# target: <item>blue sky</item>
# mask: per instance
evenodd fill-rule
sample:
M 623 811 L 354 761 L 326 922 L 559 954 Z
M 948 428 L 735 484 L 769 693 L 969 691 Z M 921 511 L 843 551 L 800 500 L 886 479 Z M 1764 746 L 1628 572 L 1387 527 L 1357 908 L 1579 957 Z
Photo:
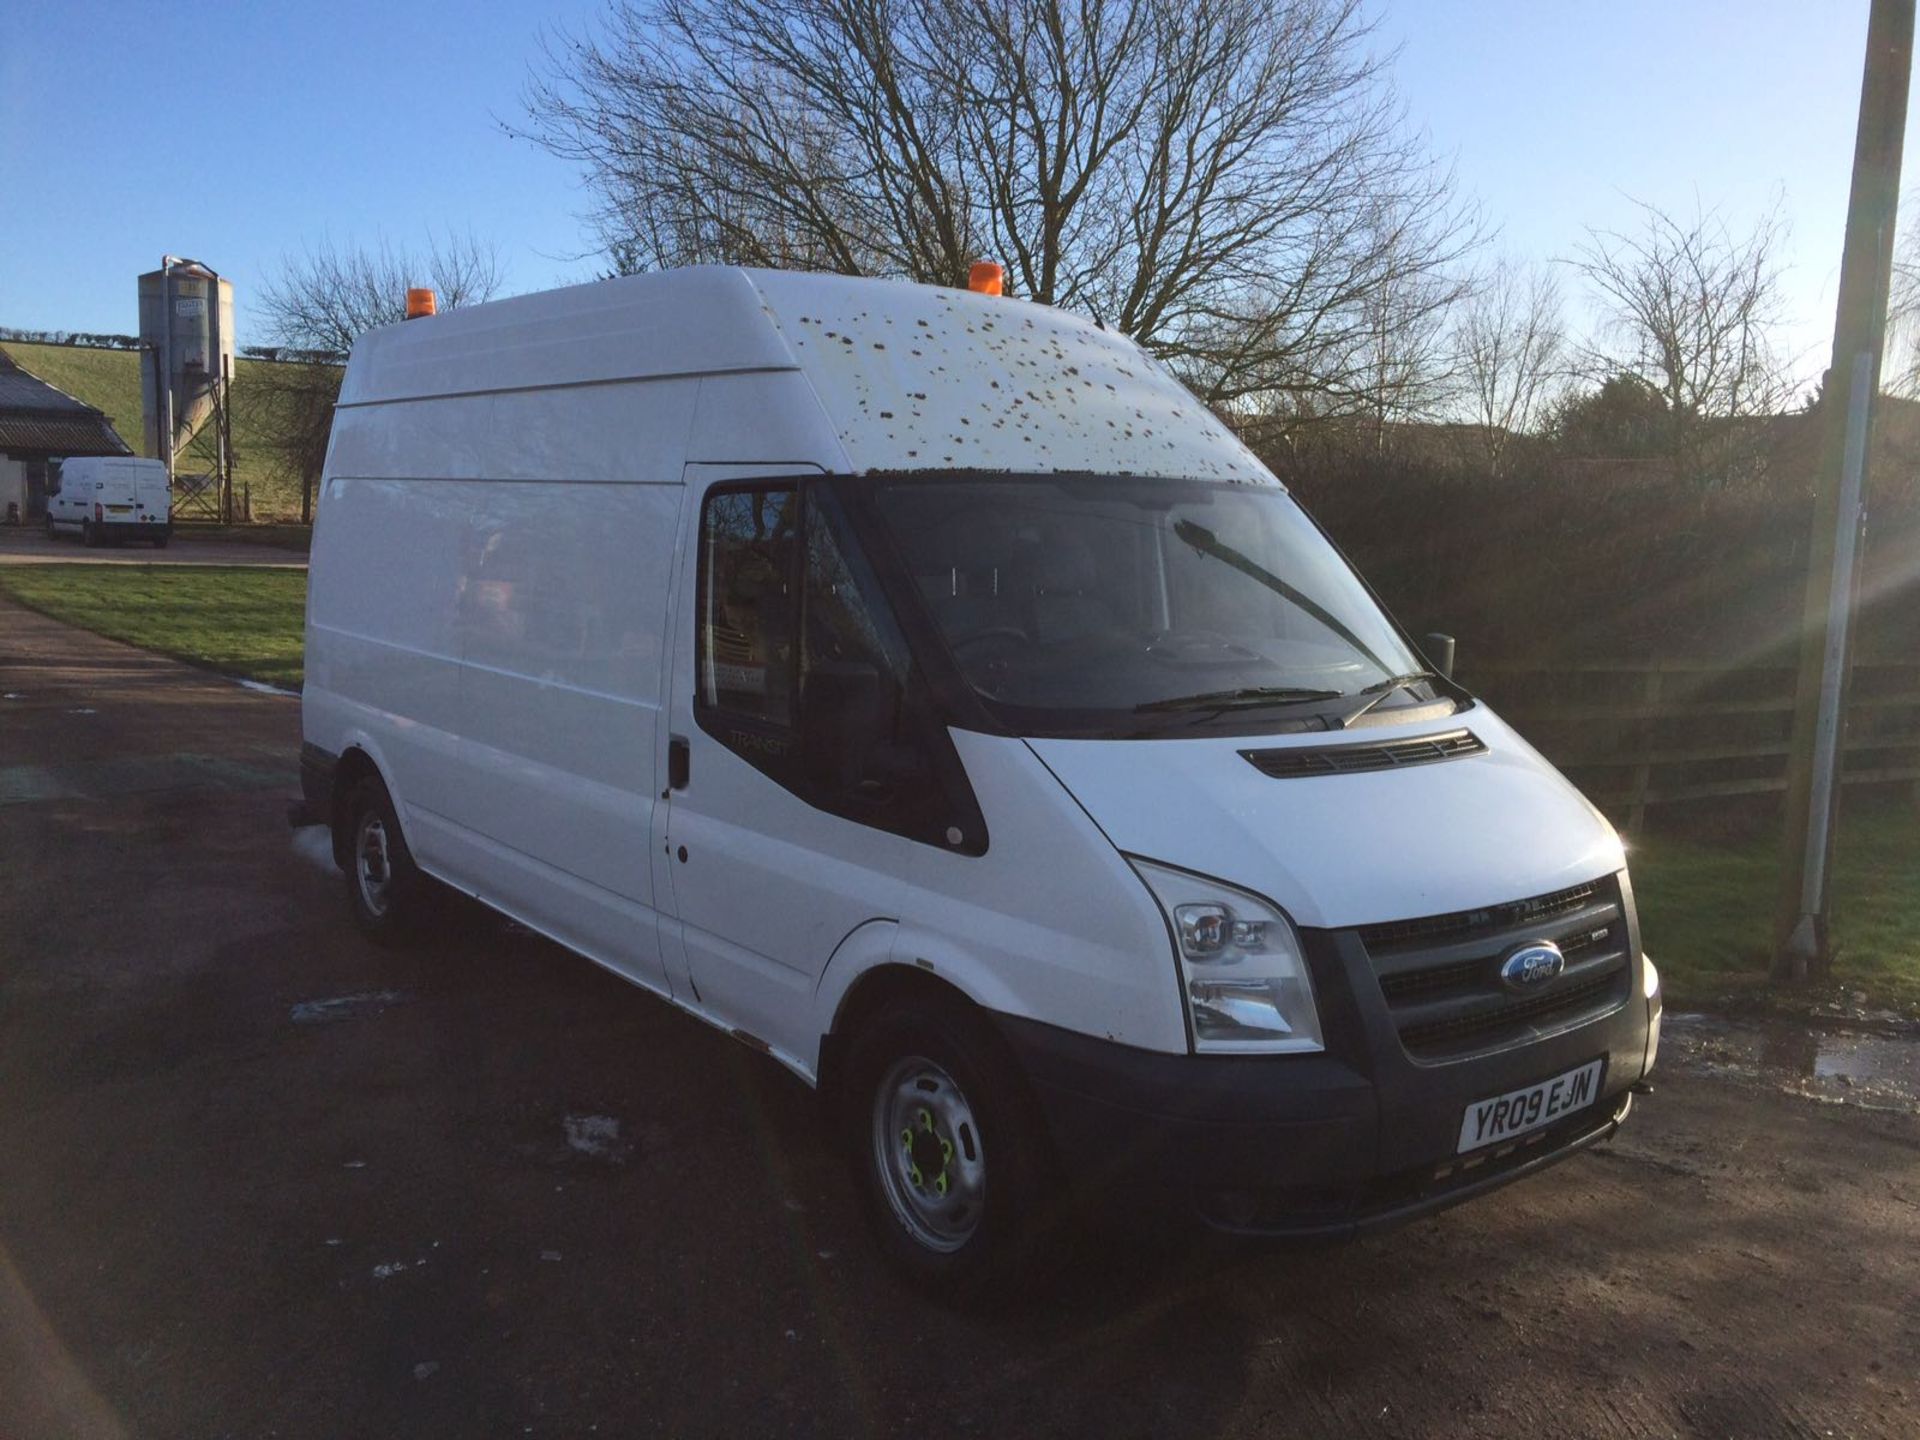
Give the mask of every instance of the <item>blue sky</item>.
M 165 251 L 202 258 L 235 280 L 242 343 L 257 342 L 247 301 L 283 255 L 315 242 L 417 244 L 430 231 L 468 231 L 499 246 L 510 291 L 589 278 L 579 179 L 566 165 L 501 132 L 499 120 L 518 118 L 520 91 L 544 27 L 590 23 L 599 1 L 458 4 L 410 0 L 232 4 L 211 0 L 192 11 L 94 0 L 8 0 L 0 14 L 0 325 L 127 332 L 135 328 L 135 277 Z M 1789 345 L 1816 371 L 1830 327 L 1865 32 L 1866 0 L 1374 0 L 1379 44 L 1400 50 L 1395 73 L 1412 122 L 1425 130 L 1516 256 L 1564 256 L 1589 224 L 1630 224 L 1629 195 L 1685 210 L 1698 200 L 1744 222 L 1780 194 L 1789 223 Z

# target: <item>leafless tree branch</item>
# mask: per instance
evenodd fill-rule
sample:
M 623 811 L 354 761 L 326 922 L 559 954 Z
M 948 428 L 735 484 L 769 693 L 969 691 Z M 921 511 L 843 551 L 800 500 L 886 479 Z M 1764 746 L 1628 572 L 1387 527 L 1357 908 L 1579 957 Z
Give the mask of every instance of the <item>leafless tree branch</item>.
M 1503 259 L 1494 264 L 1462 308 L 1453 337 L 1465 393 L 1466 408 L 1479 431 L 1488 468 L 1497 475 L 1503 471 L 1514 436 L 1533 432 L 1545 417 L 1556 385 L 1564 376 L 1565 331 L 1559 286 L 1551 274 Z
M 1778 253 L 1787 231 L 1777 203 L 1740 234 L 1716 211 L 1698 209 L 1691 218 L 1678 218 L 1650 204 L 1638 202 L 1643 225 L 1632 234 L 1593 229 L 1569 261 L 1598 296 L 1606 317 L 1606 328 L 1585 357 L 1601 375 L 1628 371 L 1645 376 L 1682 421 L 1772 414 L 1785 401 L 1790 384 L 1775 346 L 1783 310 Z

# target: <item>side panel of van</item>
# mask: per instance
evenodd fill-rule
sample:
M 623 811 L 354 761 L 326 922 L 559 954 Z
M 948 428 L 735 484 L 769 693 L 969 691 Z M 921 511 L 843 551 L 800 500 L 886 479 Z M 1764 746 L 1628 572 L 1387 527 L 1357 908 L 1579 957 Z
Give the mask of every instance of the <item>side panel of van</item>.
M 336 756 L 353 747 L 366 749 L 385 775 L 415 858 L 432 871 L 445 864 L 444 825 L 461 783 L 458 642 L 454 627 L 468 527 L 467 508 L 453 485 L 334 473 L 322 493 L 310 567 L 303 718 L 306 739 Z M 336 451 L 346 447 L 366 415 L 347 410 L 337 424 Z
M 484 511 L 475 512 L 460 620 L 463 648 L 461 691 L 469 774 L 452 812 L 468 835 L 489 839 L 470 857 L 478 888 L 544 929 L 659 980 L 657 956 L 650 857 L 662 637 L 672 529 L 680 510 L 678 486 L 493 482 Z
M 654 905 L 651 854 L 667 589 L 681 498 L 679 470 L 696 381 L 669 381 L 349 407 L 349 430 L 331 458 L 334 470 L 384 470 L 407 478 L 336 479 L 365 515 L 419 555 L 384 560 L 419 572 L 396 585 L 388 568 L 370 588 L 388 604 L 407 596 L 414 620 L 359 613 L 351 650 L 365 657 L 392 649 L 418 668 L 424 704 L 440 716 L 382 717 L 407 835 L 424 867 L 638 981 L 665 991 Z M 347 694 L 398 696 L 409 690 L 368 673 L 348 679 Z M 316 631 L 356 602 L 327 594 L 315 600 Z M 323 518 L 326 535 L 349 505 Z

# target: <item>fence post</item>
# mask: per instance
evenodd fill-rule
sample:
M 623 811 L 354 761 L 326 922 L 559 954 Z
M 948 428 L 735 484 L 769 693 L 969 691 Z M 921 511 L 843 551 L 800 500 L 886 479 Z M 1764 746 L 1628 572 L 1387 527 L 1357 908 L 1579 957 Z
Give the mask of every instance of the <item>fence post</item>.
M 1643 674 L 1643 700 L 1645 711 L 1642 717 L 1642 732 L 1638 738 L 1642 755 L 1650 754 L 1655 748 L 1648 732 L 1659 720 L 1654 713 L 1660 698 L 1662 686 L 1662 666 L 1655 660 Z M 1652 779 L 1652 765 L 1644 761 L 1633 768 L 1628 816 L 1628 830 L 1637 833 L 1642 828 Z

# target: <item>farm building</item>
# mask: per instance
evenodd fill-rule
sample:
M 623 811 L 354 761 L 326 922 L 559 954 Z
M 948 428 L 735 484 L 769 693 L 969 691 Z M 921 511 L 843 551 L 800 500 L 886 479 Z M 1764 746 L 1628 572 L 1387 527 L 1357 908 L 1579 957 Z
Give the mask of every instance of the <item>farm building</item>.
M 133 453 L 103 413 L 23 370 L 5 350 L 0 348 L 0 523 L 37 523 L 45 510 L 49 462 L 71 456 L 124 455 Z

